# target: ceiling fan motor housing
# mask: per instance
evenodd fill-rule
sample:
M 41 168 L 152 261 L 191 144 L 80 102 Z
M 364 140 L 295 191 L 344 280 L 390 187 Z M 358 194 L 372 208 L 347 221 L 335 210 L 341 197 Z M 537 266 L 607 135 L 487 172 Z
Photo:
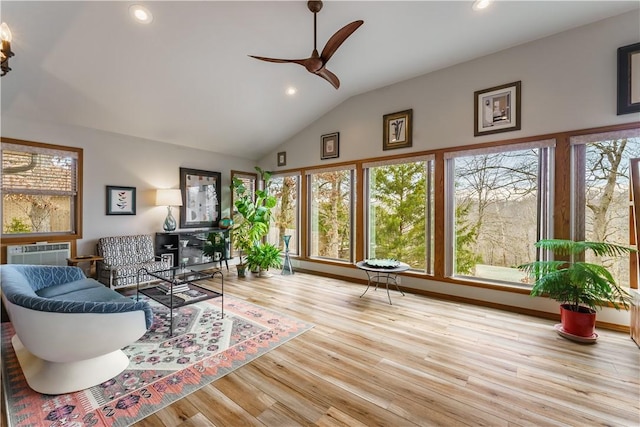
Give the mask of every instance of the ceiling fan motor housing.
M 307 5 L 309 10 L 314 13 L 317 13 L 322 9 L 323 3 L 322 1 L 308 1 Z

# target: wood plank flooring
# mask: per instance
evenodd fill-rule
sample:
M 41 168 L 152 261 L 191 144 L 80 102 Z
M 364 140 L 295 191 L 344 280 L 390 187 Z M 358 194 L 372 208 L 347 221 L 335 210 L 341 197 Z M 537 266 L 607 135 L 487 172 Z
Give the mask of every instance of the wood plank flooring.
M 233 272 L 225 280 L 225 293 L 315 323 L 314 328 L 228 375 L 137 423 L 137 427 L 319 426 L 324 427 L 395 426 L 640 426 L 640 351 L 628 334 L 598 329 L 600 337 L 596 345 L 581 345 L 559 337 L 553 329 L 553 321 L 454 302 L 392 292 L 393 305 L 389 305 L 385 291 L 370 291 L 360 299 L 364 286 L 344 281 L 299 273 L 292 276 L 238 279 Z
M 640 351 L 626 333 L 598 330 L 600 337 L 596 345 L 577 344 L 560 337 L 553 330 L 553 321 L 486 308 L 392 292 L 393 305 L 389 305 L 385 291 L 369 292 L 361 299 L 362 285 L 300 273 L 290 276 L 238 279 L 231 273 L 224 284 L 226 293 L 316 324 L 313 329 L 226 376 L 136 424 L 140 427 L 186 426 L 350 426 L 590 426 L 595 425 L 640 426 Z

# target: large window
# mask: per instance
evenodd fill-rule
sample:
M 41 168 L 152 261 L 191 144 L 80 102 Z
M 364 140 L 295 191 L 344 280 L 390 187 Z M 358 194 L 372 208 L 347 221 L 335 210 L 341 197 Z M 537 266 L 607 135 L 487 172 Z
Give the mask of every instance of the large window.
M 355 186 L 354 166 L 346 169 L 315 171 L 310 171 L 308 177 L 309 193 L 309 227 L 308 252 L 310 256 L 345 261 L 353 261 L 353 249 L 352 240 L 354 233 L 353 209 Z
M 299 196 L 300 175 L 280 175 L 272 177 L 269 190 L 271 195 L 275 196 L 277 200 L 277 204 L 273 211 L 272 220 L 267 240 L 284 250 L 284 236 L 290 236 L 289 249 L 291 254 L 299 254 L 299 235 L 298 231 L 299 217 L 299 208 L 298 204 Z
M 449 242 L 447 274 L 453 276 L 467 276 L 485 280 L 523 284 L 528 282 L 526 275 L 517 269 L 518 265 L 536 258 L 534 243 L 542 238 L 550 237 L 550 176 L 554 141 L 543 141 L 536 143 L 518 144 L 491 148 L 447 153 L 448 201 L 447 213 Z
M 79 182 L 78 173 L 82 150 L 78 149 L 2 139 L 2 233 L 4 237 L 18 236 L 59 235 L 69 235 L 78 234 L 78 218 Z
M 629 204 L 630 179 L 629 172 L 631 158 L 640 157 L 640 129 L 582 136 L 571 138 L 573 154 L 573 236 L 574 240 L 603 241 L 619 244 L 628 244 L 630 235 Z M 606 266 L 620 285 L 630 286 L 629 256 L 609 258 L 605 257 L 599 258 L 589 253 L 586 261 L 600 263 Z
M 365 164 L 367 184 L 367 249 L 366 254 L 367 258 L 388 258 L 400 260 L 407 263 L 414 269 L 432 274 L 433 270 L 433 157 L 426 157 L 402 161 L 385 161 Z

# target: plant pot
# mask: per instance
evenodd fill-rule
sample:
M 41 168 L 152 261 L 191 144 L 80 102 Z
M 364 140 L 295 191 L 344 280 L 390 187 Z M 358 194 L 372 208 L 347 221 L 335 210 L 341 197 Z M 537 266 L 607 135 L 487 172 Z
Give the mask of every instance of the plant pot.
M 584 337 L 586 338 L 593 337 L 595 333 L 596 312 L 590 308 L 579 306 L 577 311 L 573 311 L 570 304 L 562 304 L 560 307 L 561 320 L 562 328 L 566 333 L 580 337 Z
M 259 272 L 259 277 L 265 278 L 270 277 L 271 277 L 271 274 L 268 269 L 263 269 L 261 268 Z
M 236 265 L 238 277 L 245 277 L 246 275 L 246 265 Z

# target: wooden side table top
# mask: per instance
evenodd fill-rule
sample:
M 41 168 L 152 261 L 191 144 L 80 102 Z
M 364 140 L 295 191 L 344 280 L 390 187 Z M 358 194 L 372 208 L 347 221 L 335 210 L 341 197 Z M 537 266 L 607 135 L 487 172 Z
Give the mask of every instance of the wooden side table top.
M 79 256 L 67 258 L 67 264 L 70 266 L 74 266 L 82 262 L 89 262 L 94 263 L 94 262 L 103 260 L 104 258 L 100 256 L 94 255 L 82 255 L 84 256 Z

